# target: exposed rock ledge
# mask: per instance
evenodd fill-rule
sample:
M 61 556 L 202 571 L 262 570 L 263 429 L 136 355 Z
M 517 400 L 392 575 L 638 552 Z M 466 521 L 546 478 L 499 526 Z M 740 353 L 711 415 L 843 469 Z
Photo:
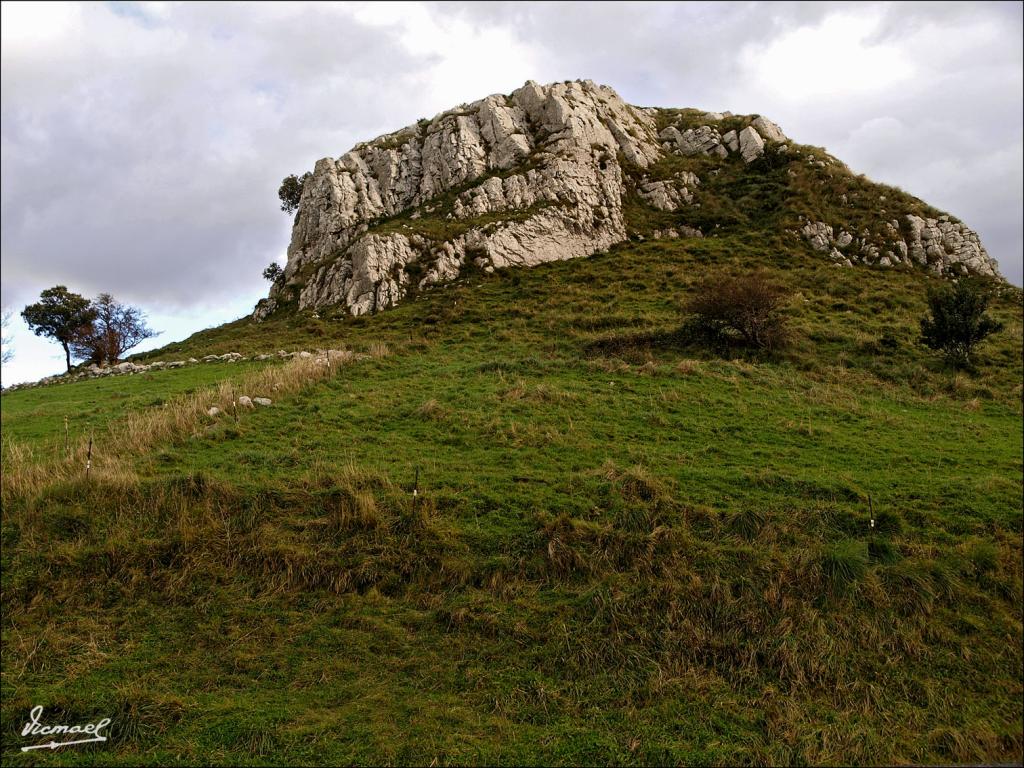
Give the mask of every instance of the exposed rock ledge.
M 739 117 L 724 113 L 645 109 L 628 106 L 612 89 L 586 80 L 541 86 L 531 81 L 508 96 L 493 95 L 358 146 L 337 159 L 321 158 L 303 187 L 283 277 L 252 313 L 260 321 L 285 302 L 305 309 L 339 304 L 356 316 L 392 306 L 412 291 L 454 279 L 468 265 L 487 271 L 592 255 L 627 239 L 624 200 L 630 196 L 656 211 L 671 212 L 702 204 L 695 199 L 711 182 L 679 167 L 667 178 L 675 156 L 695 159 L 694 168 L 705 167 L 703 155 L 735 168 L 737 159 L 753 173 L 762 172 L 756 161 L 765 156 L 769 170 L 783 158 L 807 157 L 807 167 L 824 169 L 842 164 L 793 145 L 777 125 L 763 116 Z M 892 221 L 879 220 L 860 232 L 846 222 L 805 221 L 798 235 L 839 264 L 920 265 L 934 272 L 999 274 L 975 233 L 951 218 L 925 219 L 902 210 Z M 676 225 L 662 224 L 664 236 L 701 236 L 680 217 Z M 658 123 L 668 113 L 673 124 Z
M 936 219 L 908 215 L 901 221 L 894 219 L 884 223 L 881 233 L 874 235 L 865 231 L 858 236 L 820 221 L 807 221 L 800 232 L 814 250 L 827 254 L 837 263 L 850 266 L 857 262 L 887 267 L 899 265 L 919 265 L 938 275 L 970 273 L 998 277 L 998 263 L 988 255 L 975 232 L 944 214 Z
M 651 112 L 626 105 L 612 89 L 586 81 L 541 86 L 531 81 L 507 97 L 498 94 L 438 115 L 432 120 L 357 147 L 337 160 L 320 159 L 303 190 L 282 283 L 257 308 L 253 316 L 262 320 L 287 291 L 296 295 L 300 309 L 341 303 L 356 315 L 393 305 L 410 289 L 449 280 L 468 262 L 487 270 L 587 256 L 627 239 L 622 207 L 626 181 L 618 156 L 643 169 L 662 156 Z M 416 234 L 418 216 L 450 221 L 457 233 L 441 240 Z M 408 216 L 406 231 L 374 228 L 379 221 L 399 215 Z M 439 201 L 447 193 L 455 198 Z

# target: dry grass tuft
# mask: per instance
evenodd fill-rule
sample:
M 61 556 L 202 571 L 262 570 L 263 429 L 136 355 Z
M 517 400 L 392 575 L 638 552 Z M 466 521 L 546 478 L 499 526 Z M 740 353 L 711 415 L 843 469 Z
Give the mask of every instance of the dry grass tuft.
M 449 410 L 435 399 L 431 398 L 420 405 L 416 412 L 418 416 L 426 420 L 441 421 L 447 418 L 449 414 Z
M 48 485 L 85 478 L 87 465 L 89 479 L 117 485 L 133 482 L 132 457 L 149 452 L 154 446 L 176 441 L 198 433 L 214 418 L 237 418 L 239 413 L 236 403 L 239 395 L 282 397 L 293 394 L 336 375 L 343 365 L 357 359 L 352 355 L 335 355 L 329 366 L 316 358 L 295 358 L 285 364 L 269 366 L 247 376 L 237 385 L 227 382 L 197 393 L 180 397 L 152 410 L 127 414 L 123 420 L 112 423 L 108 429 L 92 437 L 91 459 L 89 449 L 90 437 L 83 437 L 73 443 L 68 455 L 58 458 L 40 456 L 31 448 L 7 440 L 3 446 L 2 500 L 32 496 Z M 388 354 L 387 345 L 375 345 L 374 355 L 378 357 Z M 213 405 L 221 410 L 221 416 L 211 418 L 207 412 Z
M 700 361 L 691 359 L 684 359 L 677 364 L 675 368 L 676 372 L 683 375 L 687 375 L 699 374 L 701 370 L 701 366 Z

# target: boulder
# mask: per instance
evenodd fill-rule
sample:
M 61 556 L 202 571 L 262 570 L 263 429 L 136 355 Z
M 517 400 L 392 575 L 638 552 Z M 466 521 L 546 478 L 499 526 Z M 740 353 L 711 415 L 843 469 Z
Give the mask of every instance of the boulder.
M 749 163 L 761 156 L 764 151 L 764 141 L 757 131 L 753 126 L 747 126 L 738 134 L 739 150 L 744 162 Z
M 751 125 L 762 138 L 769 141 L 779 142 L 779 143 L 788 141 L 788 139 L 777 124 L 761 116 L 759 116 L 752 121 Z
M 644 181 L 637 187 L 637 194 L 654 208 L 665 211 L 674 211 L 683 205 L 691 203 L 693 198 L 691 190 L 699 184 L 699 180 L 695 174 L 688 172 L 682 172 L 668 180 Z M 605 210 L 602 215 L 608 215 Z
M 269 406 L 272 404 L 272 400 L 268 398 L 262 397 L 253 397 L 252 401 L 255 405 L 264 406 Z
M 863 263 L 889 266 L 910 261 L 926 268 L 936 274 L 977 274 L 991 276 L 999 276 L 997 263 L 987 254 L 975 232 L 946 216 L 935 219 L 908 214 L 905 218 L 906 239 L 897 221 L 883 222 L 878 235 L 864 228 L 857 237 L 842 228 L 835 235 L 833 227 L 823 222 L 806 221 L 800 232 L 814 250 L 828 253 L 836 260 L 850 261 L 838 251 L 852 248 L 852 259 Z
M 708 155 L 714 154 L 724 158 L 727 154 L 727 150 L 722 144 L 722 137 L 717 129 L 708 125 L 697 127 L 680 132 L 674 125 L 664 130 L 659 134 L 660 138 L 665 139 L 674 144 L 676 153 L 686 156 L 702 154 Z
M 803 235 L 808 241 L 814 250 L 824 252 L 828 252 L 833 242 L 833 228 L 823 222 L 815 222 L 807 221 L 801 231 Z

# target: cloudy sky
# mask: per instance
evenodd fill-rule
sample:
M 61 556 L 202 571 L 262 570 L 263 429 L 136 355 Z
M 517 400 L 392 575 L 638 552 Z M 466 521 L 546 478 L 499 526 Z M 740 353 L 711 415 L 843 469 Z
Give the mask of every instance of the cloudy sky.
M 768 115 L 797 141 L 825 147 L 858 172 L 904 189 L 959 217 L 976 230 L 1011 282 L 1022 283 L 1022 9 L 1021 3 L 658 3 L 560 3 L 288 4 L 144 3 L 2 3 L 2 303 L 15 310 L 13 362 L 3 367 L 4 385 L 62 370 L 60 347 L 34 337 L 17 321 L 17 312 L 46 287 L 60 283 L 90 297 L 103 290 L 145 309 L 162 335 L 151 347 L 247 313 L 267 288 L 259 273 L 272 260 L 284 261 L 291 220 L 278 209 L 276 190 L 284 175 L 310 170 L 319 157 L 340 155 L 354 144 L 488 94 L 509 92 L 530 79 L 545 82 L 586 77 L 612 86 L 630 103 L 647 106 L 686 106 Z

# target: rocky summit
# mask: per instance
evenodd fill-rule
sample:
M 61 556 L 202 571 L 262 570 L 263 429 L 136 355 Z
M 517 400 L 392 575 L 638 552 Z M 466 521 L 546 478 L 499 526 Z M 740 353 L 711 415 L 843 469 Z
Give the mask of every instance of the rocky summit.
M 304 181 L 283 275 L 253 312 L 258 321 L 284 306 L 302 309 L 342 305 L 354 316 L 387 308 L 411 294 L 478 268 L 483 271 L 588 256 L 631 238 L 702 237 L 743 229 L 764 237 L 766 248 L 809 249 L 841 266 L 861 265 L 893 269 L 924 268 L 937 275 L 976 274 L 998 276 L 997 266 L 974 232 L 956 219 L 895 188 L 879 185 L 855 174 L 824 150 L 794 143 L 767 117 L 684 109 L 641 108 L 626 104 L 613 89 L 587 80 L 540 85 L 531 81 L 509 95 L 493 95 L 357 146 L 338 159 L 322 158 Z

